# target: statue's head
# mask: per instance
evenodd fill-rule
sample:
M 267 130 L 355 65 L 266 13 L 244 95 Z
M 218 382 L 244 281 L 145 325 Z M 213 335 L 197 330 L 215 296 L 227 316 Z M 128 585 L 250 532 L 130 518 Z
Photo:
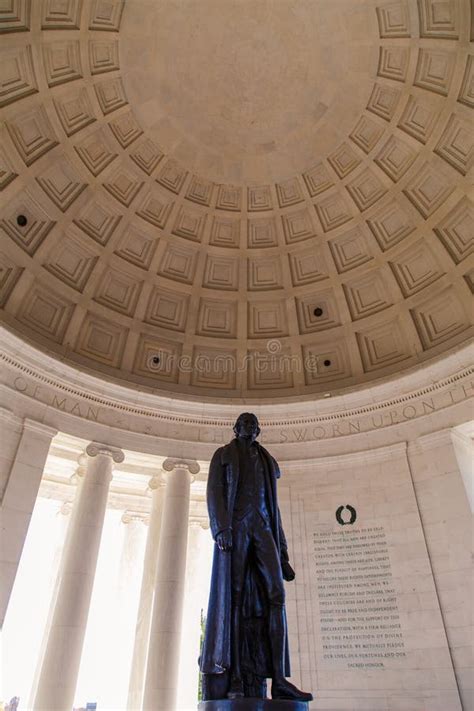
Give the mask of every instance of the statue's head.
M 241 413 L 237 419 L 233 429 L 236 437 L 246 439 L 255 440 L 260 433 L 260 429 L 257 417 L 251 413 Z

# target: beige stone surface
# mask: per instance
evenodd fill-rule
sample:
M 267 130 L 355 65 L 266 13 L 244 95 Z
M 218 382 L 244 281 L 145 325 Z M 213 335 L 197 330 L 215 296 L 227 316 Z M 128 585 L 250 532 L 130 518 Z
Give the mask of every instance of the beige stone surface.
M 318 2 L 309 1 L 237 0 L 203 2 L 174 0 L 163 4 L 130 0 L 126 5 L 122 28 L 121 55 L 125 88 L 142 126 L 170 153 L 189 169 L 217 183 L 277 182 L 307 169 L 309 156 L 324 155 L 346 137 L 365 104 L 372 82 L 372 70 L 378 59 L 378 24 L 372 5 L 343 0 Z

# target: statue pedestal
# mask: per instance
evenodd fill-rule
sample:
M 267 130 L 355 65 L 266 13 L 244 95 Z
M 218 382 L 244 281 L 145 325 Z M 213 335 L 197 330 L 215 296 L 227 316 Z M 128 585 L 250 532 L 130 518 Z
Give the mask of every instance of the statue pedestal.
M 240 699 L 228 699 L 204 701 L 200 702 L 198 706 L 198 711 L 308 711 L 308 702 L 294 701 L 288 700 L 255 699 L 249 698 L 244 698 Z

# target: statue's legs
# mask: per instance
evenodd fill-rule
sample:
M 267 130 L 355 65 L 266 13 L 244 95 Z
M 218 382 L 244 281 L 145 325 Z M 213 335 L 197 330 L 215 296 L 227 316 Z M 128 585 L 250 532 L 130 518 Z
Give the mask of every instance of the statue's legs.
M 232 598 L 231 673 L 230 687 L 227 696 L 231 698 L 238 698 L 245 695 L 242 677 L 241 652 L 241 620 L 243 595 L 247 565 L 250 548 L 252 548 L 253 560 L 265 589 L 269 609 L 270 623 L 276 632 L 275 640 L 272 644 L 272 659 L 278 660 L 278 668 L 284 674 L 286 621 L 283 608 L 285 595 L 280 559 L 270 527 L 257 512 L 252 511 L 242 520 L 233 522 L 232 573 Z M 277 611 L 272 615 L 271 610 L 275 607 Z
M 272 699 L 312 700 L 312 695 L 301 691 L 285 678 L 285 650 L 286 636 L 285 593 L 279 554 L 270 527 L 256 511 L 233 524 L 232 571 L 232 651 L 230 687 L 227 694 L 228 698 L 237 698 L 245 696 L 242 674 L 241 645 L 241 611 L 247 563 L 250 547 L 252 551 L 252 560 L 266 593 L 268 623 L 271 652 L 272 680 Z
M 285 653 L 286 631 L 286 618 L 284 608 L 282 605 L 271 604 L 269 614 L 269 635 L 271 647 L 273 676 L 272 677 L 273 681 L 280 681 L 285 679 Z
M 256 564 L 264 584 L 268 603 L 268 629 L 271 653 L 272 679 L 285 680 L 286 636 L 285 593 L 280 558 L 269 526 L 264 526 L 257 529 L 254 539 L 254 544 Z
M 244 688 L 241 669 L 241 642 L 240 625 L 247 559 L 250 540 L 246 519 L 239 521 L 234 521 L 233 526 L 232 560 L 231 569 L 232 609 L 230 686 L 227 694 L 228 698 L 237 698 L 244 697 Z
M 244 689 L 241 670 L 240 647 L 240 629 L 241 607 L 238 601 L 232 608 L 231 665 L 231 680 L 229 690 L 227 694 L 228 698 L 237 698 L 244 697 Z
M 284 607 L 285 595 L 280 558 L 272 535 L 269 527 L 262 525 L 254 530 L 252 540 L 255 553 L 256 564 L 265 586 L 269 605 L 268 613 L 269 625 L 269 635 L 271 647 L 272 677 L 272 699 L 288 699 L 306 701 L 312 700 L 312 694 L 301 691 L 285 678 L 286 617 Z

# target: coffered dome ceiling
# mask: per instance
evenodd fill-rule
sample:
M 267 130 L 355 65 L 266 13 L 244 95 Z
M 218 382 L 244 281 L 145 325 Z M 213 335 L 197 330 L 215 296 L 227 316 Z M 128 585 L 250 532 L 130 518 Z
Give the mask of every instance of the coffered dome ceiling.
M 474 284 L 472 175 L 474 86 L 473 31 L 469 0 L 277 0 L 8 0 L 0 3 L 1 210 L 0 301 L 4 322 L 23 337 L 83 368 L 147 388 L 196 397 L 294 398 L 353 388 L 415 366 L 454 348 L 469 338 Z

